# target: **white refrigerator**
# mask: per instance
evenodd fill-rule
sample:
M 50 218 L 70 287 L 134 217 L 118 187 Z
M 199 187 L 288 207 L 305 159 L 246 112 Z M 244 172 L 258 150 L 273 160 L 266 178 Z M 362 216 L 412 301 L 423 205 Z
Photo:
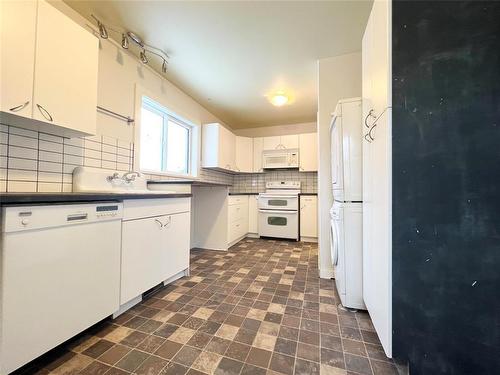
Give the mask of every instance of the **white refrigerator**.
M 362 199 L 362 105 L 361 98 L 350 98 L 339 101 L 333 114 L 330 128 L 331 142 L 331 162 L 332 190 L 334 203 L 330 211 L 331 223 L 330 241 L 333 266 L 337 289 L 341 302 L 344 307 L 356 309 L 366 309 L 363 299 L 363 293 L 362 224 L 363 220 Z

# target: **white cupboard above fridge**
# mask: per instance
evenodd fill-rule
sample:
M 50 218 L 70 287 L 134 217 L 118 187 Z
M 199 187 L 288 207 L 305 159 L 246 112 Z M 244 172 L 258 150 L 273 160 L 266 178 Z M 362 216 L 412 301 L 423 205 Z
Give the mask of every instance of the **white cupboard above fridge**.
M 78 137 L 96 134 L 97 79 L 98 69 L 98 39 L 44 0 L 37 1 L 0 1 L 1 39 L 2 50 L 9 52 L 1 54 L 0 111 L 2 122 L 21 127 L 68 137 Z

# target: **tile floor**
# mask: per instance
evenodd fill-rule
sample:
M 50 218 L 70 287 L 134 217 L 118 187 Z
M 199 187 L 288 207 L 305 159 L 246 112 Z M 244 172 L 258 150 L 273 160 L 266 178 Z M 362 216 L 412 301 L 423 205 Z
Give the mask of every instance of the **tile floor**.
M 228 375 L 293 374 L 297 375 L 398 374 L 397 366 L 384 355 L 367 312 L 353 313 L 343 311 L 337 307 L 338 300 L 333 281 L 318 279 L 317 256 L 317 244 L 300 243 L 255 239 L 246 239 L 231 248 L 227 253 L 207 250 L 194 250 L 191 255 L 191 276 L 179 280 L 160 291 L 116 319 L 104 321 L 19 371 L 24 374 L 161 374 L 190 375 L 207 374 Z

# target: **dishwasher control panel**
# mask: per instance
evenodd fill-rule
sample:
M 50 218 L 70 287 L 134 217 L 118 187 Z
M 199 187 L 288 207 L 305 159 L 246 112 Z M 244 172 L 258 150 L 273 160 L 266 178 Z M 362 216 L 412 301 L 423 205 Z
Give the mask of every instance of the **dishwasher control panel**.
M 121 211 L 119 205 L 118 207 L 118 203 L 113 205 L 100 205 L 96 207 L 96 217 L 100 218 L 104 218 L 115 217 L 119 214 L 121 215 Z
M 112 202 L 112 203 L 61 204 L 28 206 L 22 206 L 4 207 L 2 212 L 4 220 L 2 231 L 5 233 L 10 232 L 58 227 L 67 225 L 71 225 L 111 220 L 121 220 L 123 216 L 123 203 Z

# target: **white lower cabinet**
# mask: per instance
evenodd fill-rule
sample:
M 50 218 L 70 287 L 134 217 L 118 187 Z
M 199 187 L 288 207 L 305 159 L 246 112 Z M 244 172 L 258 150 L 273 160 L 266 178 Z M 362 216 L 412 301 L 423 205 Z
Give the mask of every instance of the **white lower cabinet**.
M 228 246 L 231 246 L 240 240 L 245 237 L 248 232 L 248 195 L 235 195 L 228 197 Z
M 123 220 L 122 229 L 121 287 L 120 304 L 122 305 L 139 296 L 144 292 L 153 287 L 189 268 L 190 230 L 190 198 L 171 198 L 160 204 L 165 214 L 152 217 L 146 213 L 150 212 L 146 206 L 141 213 L 139 201 L 131 201 L 136 203 L 127 205 L 126 200 L 124 204 L 124 216 L 128 219 Z M 137 214 L 131 218 L 127 218 L 127 206 L 129 210 Z M 183 208 L 184 212 L 178 212 Z
M 300 236 L 302 241 L 317 241 L 317 200 L 317 196 L 302 195 L 300 198 Z
M 254 236 L 258 236 L 259 231 L 258 224 L 258 195 L 256 194 L 254 195 L 250 195 L 248 198 L 249 203 L 248 206 L 248 231 L 250 235 Z

